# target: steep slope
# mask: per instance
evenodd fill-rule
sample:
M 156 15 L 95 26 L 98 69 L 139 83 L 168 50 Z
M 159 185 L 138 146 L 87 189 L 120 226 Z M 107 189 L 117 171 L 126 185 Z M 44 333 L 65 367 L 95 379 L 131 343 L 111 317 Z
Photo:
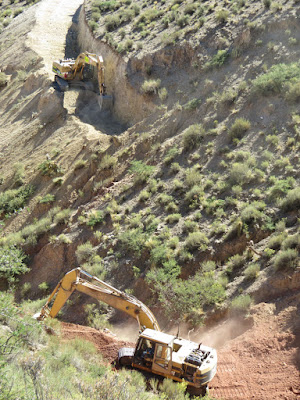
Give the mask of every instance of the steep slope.
M 0 35 L 0 81 L 1 215 L 2 223 L 1 252 L 15 245 L 26 253 L 31 271 L 21 277 L 16 294 L 19 301 L 44 297 L 68 270 L 78 265 L 137 296 L 151 307 L 167 330 L 182 321 L 197 330 L 200 324 L 214 325 L 235 314 L 246 314 L 253 303 L 271 302 L 281 296 L 288 310 L 286 296 L 298 294 L 300 286 L 299 185 L 299 168 L 300 30 L 298 21 L 300 5 L 297 1 L 261 2 L 219 2 L 168 1 L 162 2 L 98 1 L 73 2 L 43 0 L 12 19 Z M 284 357 L 294 388 L 297 376 L 297 362 L 293 358 L 300 349 L 293 330 L 285 338 L 274 317 L 272 325 L 281 338 L 274 338 L 263 321 L 261 328 L 254 328 L 224 350 L 220 359 L 220 371 L 229 382 L 228 394 L 220 377 L 215 390 L 216 396 L 231 398 L 256 395 L 257 369 L 253 370 L 251 385 L 245 382 L 240 371 L 228 374 L 226 365 L 238 364 L 242 371 L 251 370 L 251 353 L 242 368 L 241 356 L 252 346 L 263 369 L 267 369 L 266 361 L 258 354 L 270 339 L 274 368 L 279 361 L 274 351 L 281 340 L 286 342 Z M 89 50 L 103 55 L 106 63 L 107 89 L 115 97 L 111 112 L 99 109 L 96 94 L 88 92 L 71 91 L 64 95 L 52 88 L 51 59 L 70 53 L 65 43 L 78 51 Z M 91 300 L 77 295 L 61 315 L 65 321 L 83 323 L 93 320 L 85 305 Z M 114 323 L 122 320 L 122 316 L 97 305 L 95 314 Z M 269 388 L 282 378 L 281 371 L 273 369 L 274 378 L 259 381 Z M 277 385 L 279 395 L 294 399 L 285 385 Z M 243 384 L 242 390 L 234 381 L 236 375 Z M 8 286 L 7 276 L 2 272 L 3 286 Z M 283 310 L 279 321 L 290 318 Z M 257 341 L 250 341 L 251 331 Z

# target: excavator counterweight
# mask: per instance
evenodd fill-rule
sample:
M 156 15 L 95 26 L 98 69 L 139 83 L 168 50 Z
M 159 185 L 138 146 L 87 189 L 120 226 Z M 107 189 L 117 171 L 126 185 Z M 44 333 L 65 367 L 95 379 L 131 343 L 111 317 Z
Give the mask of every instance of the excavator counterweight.
M 139 327 L 139 335 L 135 348 L 123 348 L 118 351 L 118 364 L 129 366 L 180 382 L 184 380 L 188 383 L 189 391 L 197 395 L 206 394 L 207 385 L 215 375 L 217 364 L 217 354 L 215 349 L 175 336 L 161 332 L 158 322 L 149 308 L 136 298 L 121 291 L 80 269 L 76 268 L 68 272 L 56 286 L 39 314 L 35 316 L 38 320 L 42 320 L 48 316 L 54 318 L 75 290 L 84 293 L 113 307 L 126 313 L 137 320 Z

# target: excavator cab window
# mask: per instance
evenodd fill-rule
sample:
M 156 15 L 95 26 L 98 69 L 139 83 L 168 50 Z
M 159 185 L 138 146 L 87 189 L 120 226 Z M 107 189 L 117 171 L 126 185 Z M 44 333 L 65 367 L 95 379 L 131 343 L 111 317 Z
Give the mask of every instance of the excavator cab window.
M 136 350 L 135 356 L 139 359 L 144 360 L 149 360 L 153 359 L 154 355 L 155 347 L 155 342 L 149 340 L 145 338 L 141 338 L 138 343 Z

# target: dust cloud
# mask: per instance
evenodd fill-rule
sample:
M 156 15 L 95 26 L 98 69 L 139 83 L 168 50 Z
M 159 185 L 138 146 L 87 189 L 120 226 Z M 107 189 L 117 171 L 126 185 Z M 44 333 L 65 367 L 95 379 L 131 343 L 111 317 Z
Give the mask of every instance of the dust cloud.
M 240 318 L 231 318 L 219 324 L 215 327 L 210 329 L 204 327 L 195 329 L 191 329 L 187 324 L 180 324 L 179 329 L 179 337 L 180 337 L 218 349 L 222 348 L 229 341 L 241 335 L 250 328 L 251 328 L 253 324 L 252 320 L 244 320 Z M 121 340 L 134 342 L 138 339 L 139 330 L 138 323 L 129 321 L 118 325 L 115 325 L 112 330 L 116 337 Z M 166 333 L 171 334 L 176 336 L 178 332 L 178 325 L 166 330 L 162 330 Z
M 120 340 L 133 342 L 135 343 L 138 337 L 139 333 L 139 327 L 137 322 L 135 321 L 127 321 L 120 324 L 114 326 L 112 330 L 113 334 L 115 334 L 119 341 Z
M 236 317 L 235 319 L 234 317 L 221 322 L 216 327 L 212 328 L 203 327 L 195 329 L 191 328 L 186 324 L 180 324 L 179 329 L 179 336 L 186 339 L 212 347 L 218 349 L 222 348 L 226 343 L 235 338 L 241 335 L 250 328 L 253 324 L 252 320 L 246 320 Z M 177 335 L 178 330 L 178 326 L 169 329 L 167 333 L 174 335 Z

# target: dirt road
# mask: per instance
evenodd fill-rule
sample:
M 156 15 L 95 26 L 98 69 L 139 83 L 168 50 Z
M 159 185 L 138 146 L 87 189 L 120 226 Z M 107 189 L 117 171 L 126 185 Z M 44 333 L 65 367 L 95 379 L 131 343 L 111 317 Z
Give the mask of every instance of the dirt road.
M 43 0 L 37 5 L 36 12 L 36 23 L 29 35 L 28 46 L 34 50 L 40 56 L 44 59 L 45 69 L 50 75 L 53 60 L 64 57 L 65 51 L 65 42 L 68 30 L 72 23 L 72 18 L 77 9 L 83 4 L 83 0 Z

